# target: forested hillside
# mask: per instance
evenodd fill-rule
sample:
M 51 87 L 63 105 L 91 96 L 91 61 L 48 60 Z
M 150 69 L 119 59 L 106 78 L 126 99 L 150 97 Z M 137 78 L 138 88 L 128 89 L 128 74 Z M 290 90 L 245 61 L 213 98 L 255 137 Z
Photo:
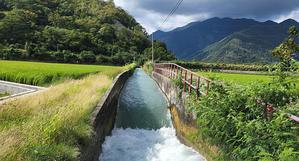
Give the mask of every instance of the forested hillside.
M 299 27 L 299 23 L 294 20 L 289 19 L 281 23 L 277 23 L 272 21 L 260 22 L 249 19 L 214 18 L 199 22 L 195 22 L 169 32 L 163 32 L 159 31 L 155 33 L 156 39 L 163 41 L 168 45 L 169 49 L 173 51 L 177 58 L 191 60 L 191 59 L 204 61 L 206 62 L 229 63 L 271 63 L 277 60 L 272 56 L 271 51 L 273 48 L 281 43 L 287 35 L 287 32 L 290 26 L 295 26 Z
M 96 63 L 125 64 L 137 60 L 142 60 L 147 59 L 148 55 L 143 51 L 151 45 L 144 28 L 122 9 L 115 6 L 113 2 L 107 2 L 100 0 L 49 0 L 45 1 L 41 0 L 0 0 L 0 59 L 31 60 L 76 63 Z M 163 52 L 164 58 L 173 58 L 167 50 L 159 50 Z M 163 44 L 158 47 L 164 47 Z
M 218 18 L 212 18 L 205 21 L 199 22 L 194 22 L 182 27 L 169 32 L 158 31 L 154 33 L 155 39 L 160 40 L 166 43 L 170 50 L 174 52 L 177 58 L 184 59 L 189 58 L 193 54 L 213 43 L 214 43 L 235 32 L 257 24 L 259 23 L 251 19 L 234 19 L 226 18 L 222 19 Z
M 280 24 L 271 21 L 267 21 L 258 25 L 253 26 L 238 32 L 236 32 L 226 37 L 222 40 L 211 45 L 202 50 L 198 51 L 192 59 L 201 59 L 202 61 L 209 62 L 234 63 L 269 63 L 274 62 L 279 60 L 274 57 L 271 52 L 286 36 L 289 27 L 294 25 L 295 27 L 298 23 L 292 20 L 287 20 Z

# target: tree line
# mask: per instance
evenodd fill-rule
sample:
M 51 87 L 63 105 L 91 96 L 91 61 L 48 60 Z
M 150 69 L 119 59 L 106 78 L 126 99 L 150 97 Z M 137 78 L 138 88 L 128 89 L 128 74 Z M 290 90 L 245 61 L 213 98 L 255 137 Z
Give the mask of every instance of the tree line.
M 50 0 L 46 1 L 38 0 L 0 0 L 0 59 L 11 60 L 31 60 L 72 63 L 115 64 L 121 65 L 136 61 L 143 62 L 151 57 L 151 43 L 145 30 L 136 20 L 122 9 L 115 6 L 112 1 L 107 2 L 99 0 Z M 167 49 L 166 45 L 161 42 L 155 41 L 155 54 L 157 60 L 170 60 L 175 58 Z

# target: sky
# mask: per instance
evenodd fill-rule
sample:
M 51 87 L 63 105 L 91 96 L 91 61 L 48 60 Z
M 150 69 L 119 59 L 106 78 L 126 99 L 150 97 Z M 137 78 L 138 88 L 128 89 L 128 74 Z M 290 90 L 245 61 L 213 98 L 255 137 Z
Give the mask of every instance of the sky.
M 180 7 L 172 17 L 165 23 L 161 25 L 163 21 L 176 4 L 178 0 L 114 0 L 116 6 L 122 7 L 124 9 L 131 15 L 146 29 L 149 34 L 157 30 L 169 31 L 175 28 L 183 26 L 191 22 L 198 21 L 202 21 L 213 17 L 217 17 L 224 18 L 222 17 L 241 18 L 251 18 L 260 21 L 273 20 L 271 21 L 280 22 L 286 19 L 291 18 L 299 22 L 299 0 L 184 0 Z

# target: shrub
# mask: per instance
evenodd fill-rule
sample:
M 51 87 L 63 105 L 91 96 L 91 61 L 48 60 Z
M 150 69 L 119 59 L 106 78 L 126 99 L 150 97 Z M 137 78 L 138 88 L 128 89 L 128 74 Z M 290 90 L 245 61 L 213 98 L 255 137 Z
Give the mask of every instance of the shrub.
M 96 62 L 96 58 L 95 54 L 91 51 L 82 51 L 80 54 L 80 59 L 82 63 L 95 63 Z
M 197 122 L 200 127 L 199 133 L 203 136 L 202 137 L 212 144 L 218 145 L 232 160 L 244 160 L 248 161 L 261 160 L 280 160 L 299 159 L 299 147 L 298 143 L 299 135 L 298 125 L 290 120 L 286 117 L 286 109 L 285 105 L 299 98 L 294 95 L 294 91 L 289 90 L 282 86 L 274 85 L 254 85 L 250 87 L 239 87 L 237 88 L 230 85 L 225 85 L 217 83 L 213 83 L 210 91 L 208 97 L 203 97 L 198 101 L 191 97 L 187 100 L 187 105 L 197 116 Z M 274 105 L 281 111 L 274 113 L 271 120 L 265 119 L 264 107 L 256 103 L 256 99 L 261 99 Z

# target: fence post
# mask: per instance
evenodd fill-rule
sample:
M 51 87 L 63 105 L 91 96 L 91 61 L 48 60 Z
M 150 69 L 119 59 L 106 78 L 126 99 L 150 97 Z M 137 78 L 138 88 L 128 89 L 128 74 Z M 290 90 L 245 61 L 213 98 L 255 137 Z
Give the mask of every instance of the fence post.
M 176 75 L 178 80 L 179 76 L 179 67 L 177 66 Z
M 199 93 L 200 89 L 198 88 L 200 88 L 199 84 L 200 86 L 200 79 L 201 78 L 197 77 L 196 88 L 196 92 L 197 98 L 199 98 L 200 92 Z
M 189 92 L 191 95 L 192 88 L 193 78 L 193 74 L 191 72 L 190 79 Z
M 273 115 L 274 109 L 272 104 L 267 103 L 266 106 L 266 116 L 268 120 L 271 120 Z
M 185 71 L 184 84 L 184 92 L 186 92 L 186 88 L 187 76 L 187 71 Z
M 210 94 L 209 93 L 209 89 L 210 81 L 206 80 L 207 82 L 207 84 L 206 95 Z
M 171 65 L 169 63 L 168 67 L 169 71 L 168 69 L 168 77 L 171 78 Z
M 183 70 L 184 69 L 180 68 L 180 73 L 182 79 L 183 77 Z

